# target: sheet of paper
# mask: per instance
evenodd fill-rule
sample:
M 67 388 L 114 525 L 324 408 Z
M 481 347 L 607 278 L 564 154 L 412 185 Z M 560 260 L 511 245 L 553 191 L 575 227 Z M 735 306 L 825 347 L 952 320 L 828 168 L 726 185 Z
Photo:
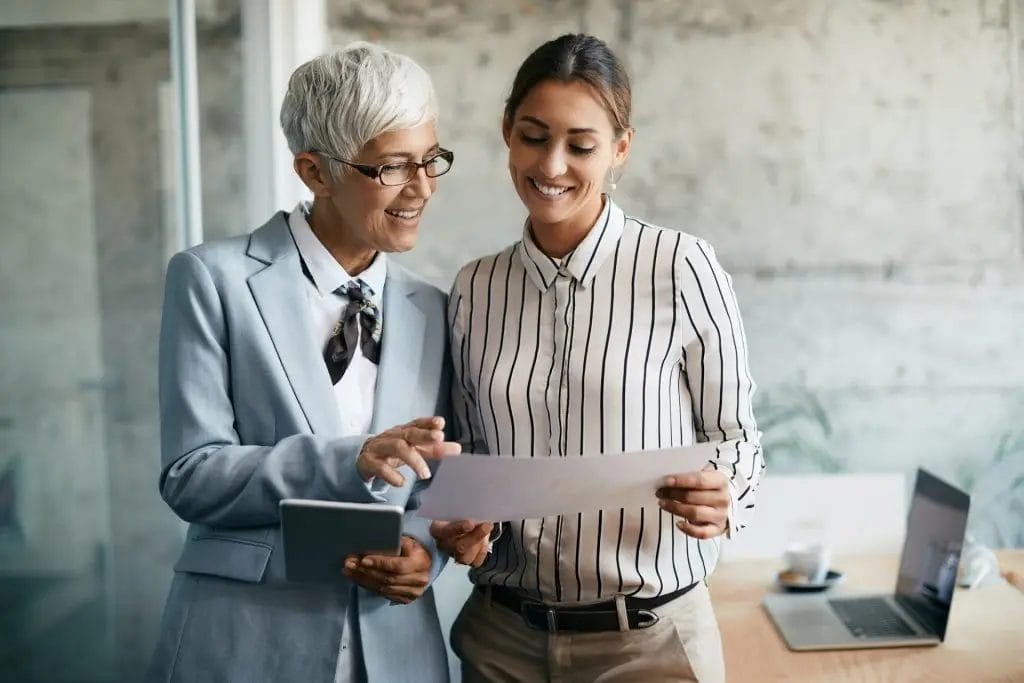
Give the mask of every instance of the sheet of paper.
M 662 486 L 666 475 L 702 470 L 715 456 L 717 444 L 703 444 L 692 447 L 628 453 L 559 457 L 537 457 L 485 456 L 466 454 L 446 459 L 422 495 L 418 516 L 438 520 L 472 519 L 499 522 L 610 509 L 647 507 L 657 509 L 656 489 Z

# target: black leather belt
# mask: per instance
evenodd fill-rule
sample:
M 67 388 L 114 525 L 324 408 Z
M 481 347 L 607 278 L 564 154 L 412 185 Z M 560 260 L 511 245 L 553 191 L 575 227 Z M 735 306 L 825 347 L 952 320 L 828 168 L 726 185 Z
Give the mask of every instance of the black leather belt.
M 578 606 L 552 606 L 523 596 L 515 590 L 499 586 L 490 586 L 492 601 L 520 615 L 529 628 L 553 633 L 565 631 L 584 632 L 619 631 L 620 627 L 618 613 L 615 600 Z M 630 629 L 643 629 L 654 625 L 659 619 L 654 609 L 684 595 L 695 587 L 695 583 L 674 592 L 652 598 L 625 597 L 626 618 Z M 489 587 L 477 586 L 478 590 L 485 596 Z

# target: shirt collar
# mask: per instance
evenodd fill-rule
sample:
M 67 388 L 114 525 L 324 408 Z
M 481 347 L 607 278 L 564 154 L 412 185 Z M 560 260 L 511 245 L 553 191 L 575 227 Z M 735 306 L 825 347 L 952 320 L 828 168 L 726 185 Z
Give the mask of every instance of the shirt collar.
M 547 290 L 554 282 L 559 272 L 563 272 L 575 278 L 583 288 L 588 287 L 603 263 L 614 250 L 622 235 L 624 224 L 624 214 L 610 198 L 605 196 L 604 206 L 599 216 L 585 237 L 573 251 L 561 259 L 555 259 L 547 255 L 536 245 L 531 233 L 529 220 L 525 223 L 523 236 L 518 250 L 523 264 L 534 284 L 543 291 Z
M 312 206 L 307 202 L 300 202 L 287 218 L 296 246 L 314 285 L 321 297 L 328 295 L 346 284 L 353 279 L 330 253 L 313 231 L 305 217 Z M 387 274 L 386 256 L 379 251 L 371 264 L 357 278 L 363 281 L 374 291 L 373 297 L 379 305 Z

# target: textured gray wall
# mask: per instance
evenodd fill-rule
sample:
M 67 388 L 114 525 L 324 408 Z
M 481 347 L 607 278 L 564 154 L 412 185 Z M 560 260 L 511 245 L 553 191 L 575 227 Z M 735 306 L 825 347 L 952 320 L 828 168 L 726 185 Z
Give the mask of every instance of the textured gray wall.
M 452 0 L 346 0 L 331 3 L 330 28 L 334 44 L 369 38 L 410 54 L 432 72 L 442 103 L 442 141 L 457 152 L 456 168 L 442 180 L 425 220 L 421 245 L 404 260 L 445 288 L 462 262 L 518 239 L 524 214 L 508 179 L 498 120 L 517 65 L 538 44 L 565 31 L 588 31 L 605 39 L 624 58 L 633 76 L 635 145 L 615 198 L 629 213 L 709 239 L 734 277 L 751 349 L 752 368 L 761 387 L 757 405 L 771 471 L 911 470 L 921 463 L 977 492 L 972 525 L 982 538 L 998 544 L 1024 545 L 1024 433 L 1018 423 L 1024 404 L 1024 365 L 1017 354 L 1024 337 L 1020 168 L 1021 130 L 1019 52 L 1023 4 L 1004 1 L 839 2 L 736 0 L 711 3 L 599 0 L 487 3 Z

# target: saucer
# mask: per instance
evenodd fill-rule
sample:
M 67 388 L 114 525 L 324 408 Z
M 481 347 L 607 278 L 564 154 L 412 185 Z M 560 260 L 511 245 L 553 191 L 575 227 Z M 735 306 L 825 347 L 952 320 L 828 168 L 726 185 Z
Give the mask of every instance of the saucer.
M 827 573 L 823 581 L 816 583 L 812 583 L 802 575 L 786 571 L 776 572 L 775 579 L 776 584 L 788 591 L 795 592 L 816 592 L 825 590 L 839 583 L 843 580 L 844 576 L 841 571 L 830 569 Z

